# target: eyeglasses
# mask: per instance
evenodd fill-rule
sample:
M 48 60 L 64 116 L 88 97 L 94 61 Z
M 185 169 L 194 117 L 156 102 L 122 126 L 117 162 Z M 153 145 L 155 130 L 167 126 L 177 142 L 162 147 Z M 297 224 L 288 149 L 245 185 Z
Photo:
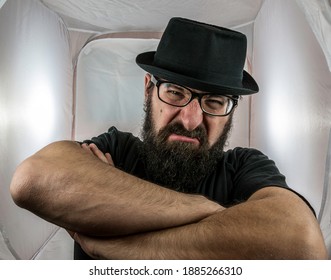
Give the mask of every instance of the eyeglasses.
M 199 103 L 201 108 L 203 112 L 209 115 L 216 116 L 225 116 L 229 115 L 238 104 L 238 96 L 232 97 L 223 95 L 219 95 L 210 93 L 198 93 L 194 92 L 190 89 L 180 85 L 167 81 L 161 80 L 156 77 L 152 76 L 151 82 L 154 83 L 158 90 L 158 96 L 161 101 L 169 105 L 180 107 L 184 107 L 190 103 L 194 98 L 198 98 Z

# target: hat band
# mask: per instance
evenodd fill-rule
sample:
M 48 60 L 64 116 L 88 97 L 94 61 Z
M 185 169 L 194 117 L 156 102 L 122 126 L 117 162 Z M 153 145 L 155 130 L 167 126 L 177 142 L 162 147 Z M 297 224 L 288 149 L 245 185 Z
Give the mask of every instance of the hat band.
M 238 75 L 230 75 L 218 73 L 208 72 L 207 70 L 199 69 L 199 72 L 192 70 L 196 67 L 189 67 L 186 65 L 174 63 L 171 66 L 167 63 L 160 63 L 161 59 L 157 58 L 154 64 L 157 67 L 162 68 L 177 74 L 189 77 L 200 81 L 207 84 L 212 84 L 217 85 L 221 84 L 224 86 L 238 87 L 238 88 L 242 87 L 243 71 Z

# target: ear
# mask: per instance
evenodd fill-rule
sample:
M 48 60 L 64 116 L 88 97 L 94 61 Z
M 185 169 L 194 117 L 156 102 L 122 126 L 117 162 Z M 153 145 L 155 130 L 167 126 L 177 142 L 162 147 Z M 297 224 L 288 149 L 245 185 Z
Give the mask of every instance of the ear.
M 151 74 L 147 73 L 144 78 L 144 88 L 145 102 L 147 101 L 148 93 L 149 93 L 148 88 L 148 86 L 151 80 Z

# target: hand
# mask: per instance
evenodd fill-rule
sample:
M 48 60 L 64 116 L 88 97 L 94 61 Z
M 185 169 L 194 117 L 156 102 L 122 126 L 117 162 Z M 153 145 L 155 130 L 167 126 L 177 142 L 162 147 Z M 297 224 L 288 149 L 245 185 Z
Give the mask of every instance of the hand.
M 111 259 L 111 257 L 107 252 L 108 250 L 106 249 L 111 240 L 111 238 L 98 238 L 85 235 L 79 233 L 73 232 L 67 230 L 71 237 L 80 245 L 84 252 L 92 258 L 95 259 Z M 100 251 L 100 247 L 101 248 L 105 249 Z
M 117 237 L 97 237 L 89 236 L 78 233 L 69 232 L 72 238 L 80 245 L 84 252 L 94 259 L 103 260 L 118 260 L 141 259 L 142 255 L 141 255 L 143 248 L 139 248 L 140 240 L 143 234 L 125 236 Z
M 109 153 L 105 153 L 105 154 L 101 151 L 98 148 L 94 143 L 89 144 L 83 143 L 81 146 L 84 150 L 95 156 L 103 162 L 110 165 L 114 166 L 114 163 L 110 154 Z

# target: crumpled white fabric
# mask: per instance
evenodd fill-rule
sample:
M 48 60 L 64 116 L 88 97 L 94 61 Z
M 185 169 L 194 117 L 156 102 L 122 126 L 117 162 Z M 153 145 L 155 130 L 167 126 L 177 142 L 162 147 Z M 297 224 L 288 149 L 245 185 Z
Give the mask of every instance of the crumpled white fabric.
M 295 0 L 298 4 L 303 10 L 310 25 L 314 33 L 322 48 L 328 63 L 329 69 L 331 72 L 331 4 L 329 0 Z
M 16 206 L 12 200 L 9 191 L 9 186 L 16 167 L 27 157 L 51 142 L 61 139 L 70 139 L 72 126 L 72 80 L 73 74 L 69 43 L 68 32 L 64 24 L 57 14 L 51 11 L 38 1 L 32 0 L 11 0 L 5 2 L 0 11 L 0 227 L 1 231 L 0 242 L 0 258 L 13 259 L 30 259 L 42 248 L 47 248 L 47 243 L 57 227 Z M 58 253 L 57 258 L 68 258 L 66 254 L 58 249 Z M 71 255 L 71 248 L 67 247 L 67 252 Z M 62 246 L 58 241 L 58 248 Z

